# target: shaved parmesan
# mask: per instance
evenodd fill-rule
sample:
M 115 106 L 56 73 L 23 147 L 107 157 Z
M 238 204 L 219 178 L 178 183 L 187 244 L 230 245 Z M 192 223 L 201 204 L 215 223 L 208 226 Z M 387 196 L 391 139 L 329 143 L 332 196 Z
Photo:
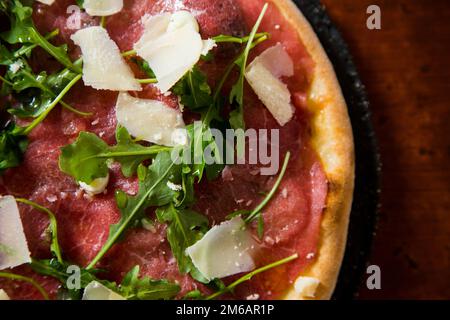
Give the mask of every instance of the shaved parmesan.
M 259 98 L 268 109 L 280 125 L 283 126 L 292 119 L 294 112 L 294 108 L 291 102 L 291 95 L 287 85 L 280 80 L 281 76 L 291 77 L 294 73 L 294 69 L 292 60 L 280 44 L 268 49 L 255 59 L 247 68 L 245 76 L 247 80 Z
M 215 47 L 215 42 L 211 39 L 203 41 L 199 33 L 199 27 L 195 18 L 190 12 L 184 11 L 179 11 L 172 14 L 166 13 L 149 17 L 143 20 L 144 28 L 144 32 L 139 41 L 135 44 L 134 48 L 139 56 L 146 60 L 155 74 L 158 81 L 156 87 L 164 94 L 185 75 L 198 61 L 202 55 L 206 55 L 211 48 Z
M 37 0 L 37 1 L 47 5 L 51 5 L 56 1 L 54 0 Z
M 4 290 L 0 289 L 0 301 L 5 300 L 10 300 L 9 296 L 7 294 Z
M 139 139 L 157 144 L 168 146 L 173 146 L 187 142 L 187 133 L 185 129 L 185 124 L 181 113 L 177 110 L 171 108 L 161 101 L 141 99 L 135 98 L 126 93 L 120 93 L 116 105 L 116 116 L 119 124 L 125 127 L 131 134 Z
M 203 238 L 192 246 L 186 249 L 186 253 L 188 254 L 199 271 L 209 280 L 226 277 L 236 274 L 253 270 L 255 265 L 252 255 L 255 247 L 255 243 L 250 233 L 246 228 L 245 223 L 239 216 L 210 229 Z
M 109 173 L 107 176 L 102 178 L 98 178 L 94 180 L 89 184 L 87 184 L 83 182 L 79 182 L 80 187 L 84 190 L 90 195 L 97 195 L 102 193 L 105 191 L 109 181 Z
M 85 289 L 82 300 L 126 300 L 125 298 L 113 291 L 108 288 L 102 284 L 96 281 L 93 281 L 89 283 Z
M 126 91 L 130 90 L 135 91 L 139 91 L 143 89 L 135 78 L 131 69 L 126 63 L 122 56 L 118 47 L 114 41 L 110 38 L 107 32 L 104 28 L 97 26 L 93 26 L 78 31 L 70 38 L 81 48 L 83 60 L 83 80 L 85 84 L 99 90 Z
M 0 198 L 0 270 L 11 268 L 27 263 L 31 262 L 30 254 L 18 208 L 15 198 L 11 196 L 5 196 Z
M 318 279 L 310 277 L 299 277 L 296 281 L 294 285 L 294 288 L 297 293 L 301 295 L 301 297 L 306 298 L 314 298 L 318 287 L 320 283 Z
M 84 0 L 83 7 L 89 15 L 94 16 L 109 16 L 115 14 L 119 12 L 123 9 L 123 0 Z

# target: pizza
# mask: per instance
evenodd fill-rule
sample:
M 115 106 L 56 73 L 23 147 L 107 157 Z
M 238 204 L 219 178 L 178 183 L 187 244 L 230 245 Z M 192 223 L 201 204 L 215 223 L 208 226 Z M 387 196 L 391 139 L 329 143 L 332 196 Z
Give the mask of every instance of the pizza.
M 34 1 L 0 0 L 1 15 L 0 56 L 2 130 L 0 137 L 0 299 L 168 300 L 173 299 L 329 299 L 334 291 L 345 248 L 354 183 L 354 155 L 352 131 L 347 109 L 335 72 L 311 26 L 291 0 L 174 0 Z

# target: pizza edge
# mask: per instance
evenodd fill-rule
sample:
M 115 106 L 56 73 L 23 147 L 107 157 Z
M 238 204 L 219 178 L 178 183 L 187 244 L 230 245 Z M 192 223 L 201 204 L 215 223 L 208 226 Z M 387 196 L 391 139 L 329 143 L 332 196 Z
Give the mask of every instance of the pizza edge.
M 316 34 L 309 23 L 292 0 L 272 0 L 288 22 L 298 30 L 299 36 L 315 64 L 314 72 L 309 97 L 321 97 L 309 106 L 312 116 L 311 122 L 312 130 L 312 143 L 322 163 L 328 182 L 328 193 L 320 229 L 320 239 L 316 259 L 301 276 L 312 277 L 319 280 L 320 284 L 316 292 L 315 299 L 321 300 L 330 299 L 334 291 L 345 251 L 350 214 L 353 198 L 355 170 L 355 161 L 353 133 L 346 103 L 343 96 L 341 88 L 332 65 Z M 292 288 L 288 288 L 284 299 L 302 299 L 301 295 Z

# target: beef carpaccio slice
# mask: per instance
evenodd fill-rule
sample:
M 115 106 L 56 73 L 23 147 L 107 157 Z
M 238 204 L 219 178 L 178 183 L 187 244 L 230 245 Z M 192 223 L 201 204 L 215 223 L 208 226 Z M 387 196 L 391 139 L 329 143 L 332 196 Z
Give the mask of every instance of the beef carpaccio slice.
M 271 39 L 253 51 L 252 57 L 278 42 L 282 42 L 295 62 L 295 76 L 286 80 L 292 93 L 296 109 L 295 118 L 284 127 L 280 127 L 247 85 L 245 93 L 245 118 L 248 128 L 280 129 L 280 163 L 286 152 L 291 150 L 292 158 L 279 192 L 263 212 L 265 231 L 257 263 L 261 266 L 297 252 L 300 259 L 257 276 L 251 281 L 240 286 L 230 298 L 244 298 L 256 295 L 263 299 L 277 298 L 308 264 L 312 262 L 318 246 L 320 223 L 327 193 L 326 177 L 317 156 L 309 145 L 310 130 L 305 104 L 313 63 L 299 40 L 296 30 L 285 22 L 273 4 L 269 9 L 260 29 L 271 33 Z M 112 168 L 110 181 L 106 193 L 92 198 L 81 192 L 74 180 L 59 171 L 58 162 L 61 147 L 73 142 L 81 131 L 93 132 L 111 144 L 115 143 L 116 122 L 114 109 L 117 92 L 97 91 L 79 83 L 64 99 L 79 110 L 94 113 L 91 118 L 83 118 L 60 108 L 55 109 L 46 120 L 30 134 L 31 142 L 21 166 L 7 171 L 1 179 L 0 192 L 26 198 L 45 206 L 55 212 L 58 220 L 60 241 L 65 258 L 79 265 L 85 265 L 93 258 L 107 238 L 110 224 L 118 222 L 119 214 L 114 197 L 115 190 L 120 189 L 132 194 L 137 191 L 137 180 L 123 178 L 118 165 Z M 249 32 L 265 2 L 260 0 L 161 0 L 151 1 L 125 0 L 124 10 L 107 20 L 106 27 L 122 51 L 130 50 L 142 33 L 141 19 L 144 15 L 186 9 L 196 14 L 203 38 L 224 34 L 243 35 Z M 182 294 L 194 289 L 208 290 L 189 276 L 180 274 L 165 236 L 166 226 L 156 223 L 155 230 L 134 229 L 128 232 L 124 240 L 115 246 L 101 262 L 100 267 L 108 271 L 104 277 L 118 282 L 135 264 L 140 266 L 142 274 L 156 279 L 165 278 L 178 282 L 182 288 Z M 213 182 L 204 181 L 198 187 L 196 209 L 205 214 L 213 225 L 222 222 L 226 215 L 236 210 L 254 208 L 274 183 L 276 176 L 261 176 L 258 166 L 228 166 L 220 178 Z M 60 32 L 56 42 L 67 43 L 74 60 L 80 54 L 69 36 L 76 31 L 67 27 L 71 16 L 65 12 L 74 1 L 58 0 L 51 6 L 35 3 L 33 19 L 42 34 L 58 28 Z M 49 258 L 48 219 L 44 214 L 20 204 L 21 215 L 32 255 L 36 258 Z M 213 85 L 239 48 L 229 45 L 222 45 L 215 52 L 216 59 L 201 66 Z M 0 285 L 12 299 L 41 299 L 40 294 L 31 285 L 2 279 Z M 34 277 L 55 299 L 59 284 L 56 280 L 36 274 L 27 267 L 23 266 L 12 271 Z M 177 97 L 161 95 L 149 84 L 138 96 L 162 100 L 177 108 Z M 33 57 L 33 68 L 54 69 L 54 62 L 37 49 Z M 99 20 L 83 14 L 81 18 L 82 26 L 97 25 Z M 236 276 L 224 281 L 232 281 Z

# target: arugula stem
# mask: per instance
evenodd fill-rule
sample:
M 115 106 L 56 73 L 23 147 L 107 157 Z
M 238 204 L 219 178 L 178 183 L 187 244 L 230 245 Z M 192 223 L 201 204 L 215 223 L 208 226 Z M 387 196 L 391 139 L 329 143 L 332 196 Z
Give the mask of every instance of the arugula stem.
M 52 240 L 51 248 L 53 253 L 55 254 L 58 261 L 62 264 L 63 262 L 62 256 L 58 240 L 57 227 L 57 221 L 55 216 L 53 212 L 52 212 L 48 209 L 32 201 L 26 199 L 20 198 L 16 198 L 16 201 L 32 207 L 38 210 L 47 214 L 49 218 L 50 222 L 50 228 L 51 232 Z
M 290 157 L 290 152 L 287 152 L 282 169 L 274 185 L 269 193 L 266 197 L 249 215 L 245 220 L 246 223 L 249 223 L 253 221 L 267 204 L 269 203 L 275 194 L 286 172 Z
M 97 155 L 89 158 L 84 159 L 87 160 L 95 158 L 114 158 L 132 156 L 139 156 L 150 155 L 159 154 L 160 152 L 169 151 L 173 149 L 170 147 L 159 147 L 151 150 L 136 151 L 130 152 L 115 152 L 100 154 Z
M 165 171 L 140 200 L 133 209 L 132 211 L 121 225 L 117 232 L 111 237 L 108 240 L 99 252 L 86 268 L 86 270 L 89 270 L 95 267 L 95 266 L 103 257 L 109 250 L 121 235 L 135 215 L 141 208 L 147 200 L 148 197 L 154 190 L 165 178 L 173 168 L 175 164 L 173 161 L 166 171 Z
M 251 280 L 254 276 L 261 273 L 282 265 L 290 262 L 297 259 L 298 258 L 298 254 L 297 253 L 288 257 L 275 262 L 268 265 L 255 270 L 245 275 L 232 283 L 225 288 L 205 298 L 205 300 L 211 300 L 216 298 L 219 296 L 231 291 L 236 287 L 244 282 Z
M 106 23 L 106 16 L 102 16 L 100 22 L 100 26 L 104 28 Z
M 66 109 L 76 114 L 84 117 L 88 117 L 93 115 L 93 113 L 89 112 L 83 112 L 76 109 L 63 101 L 60 101 L 60 104 Z
M 14 53 L 14 57 L 17 58 L 23 55 L 24 55 L 28 54 L 38 46 L 37 44 L 33 44 L 29 46 L 24 46 Z M 46 40 L 50 40 L 51 39 L 59 34 L 59 29 L 55 29 L 44 37 Z
M 137 54 L 136 50 L 133 49 L 133 50 L 126 51 L 121 54 L 123 56 L 121 57 L 135 56 Z
M 217 36 L 212 38 L 216 43 L 234 43 L 243 44 L 248 42 L 250 38 L 250 36 L 246 36 L 241 38 L 232 36 L 222 35 Z M 267 37 L 271 35 L 267 32 L 264 32 L 260 33 L 256 33 L 254 39 L 256 40 L 262 37 Z
M 55 98 L 56 94 L 49 88 L 44 85 L 38 81 L 36 81 L 34 77 L 29 72 L 25 71 L 23 71 L 23 73 L 29 80 L 33 81 L 38 88 L 53 95 Z M 63 101 L 59 102 L 63 107 L 72 112 L 81 116 L 90 116 L 93 114 L 91 113 L 87 113 L 79 111 Z M 65 70 L 69 71 L 68 69 Z
M 49 297 L 47 293 L 44 288 L 33 279 L 31 278 L 15 274 L 6 272 L 0 272 L 0 278 L 6 278 L 8 279 L 20 281 L 27 282 L 33 285 L 40 293 L 43 296 L 45 300 L 49 300 Z
M 0 80 L 7 84 L 7 85 L 11 86 L 15 85 L 3 77 L 1 76 L 0 75 Z
M 141 84 L 149 84 L 158 83 L 158 80 L 155 78 L 151 78 L 147 79 L 137 79 L 137 81 Z
M 39 46 L 52 56 L 63 65 L 67 67 L 69 69 L 77 73 L 82 73 L 82 70 L 78 67 L 73 64 L 67 57 L 61 56 L 61 54 L 56 51 L 55 52 L 56 48 L 48 42 L 35 28 L 29 28 L 29 31 L 31 35 L 38 43 Z
M 29 125 L 24 129 L 23 133 L 24 135 L 28 135 L 36 126 L 40 124 L 62 99 L 69 90 L 81 79 L 82 75 L 78 74 L 59 94 L 47 109 L 45 112 L 44 112 L 38 117 Z
M 218 85 L 215 90 L 214 96 L 213 97 L 215 102 L 216 102 L 221 92 L 226 81 L 230 75 L 238 60 L 242 59 L 242 58 L 245 52 L 244 51 L 241 53 L 228 65 L 226 70 Z M 268 35 L 264 35 L 259 38 L 252 43 L 251 48 L 252 49 L 261 43 L 267 40 L 269 37 Z

